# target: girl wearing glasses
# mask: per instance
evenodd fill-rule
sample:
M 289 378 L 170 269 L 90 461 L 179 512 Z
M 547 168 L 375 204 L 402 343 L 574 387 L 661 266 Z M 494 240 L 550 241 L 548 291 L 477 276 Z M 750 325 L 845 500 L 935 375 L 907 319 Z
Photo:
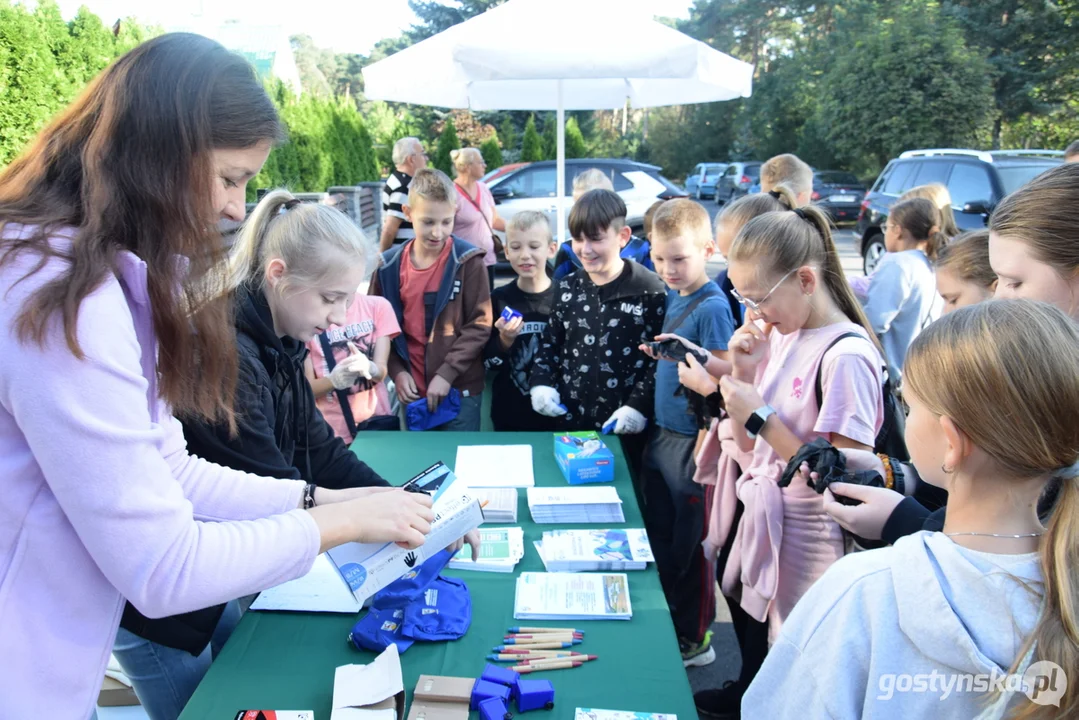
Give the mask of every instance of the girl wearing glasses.
M 720 388 L 730 419 L 729 437 L 722 438 L 714 496 L 717 516 L 709 544 L 720 548 L 721 587 L 727 599 L 742 653 L 742 672 L 738 681 L 722 688 L 700 692 L 694 697 L 701 714 L 721 715 L 737 710 L 742 695 L 759 668 L 782 623 L 799 598 L 845 552 L 841 527 L 824 512 L 822 498 L 803 482 L 780 488 L 777 483 L 789 461 L 803 444 L 821 436 L 836 446 L 870 450 L 883 421 L 882 354 L 863 311 L 848 286 L 825 214 L 812 206 L 803 209 L 766 213 L 748 222 L 735 237 L 729 253 L 729 273 L 734 295 L 746 310 L 746 322 L 729 341 L 732 372 L 720 379 Z M 736 457 L 737 474 L 731 474 L 731 457 Z M 693 371 L 704 370 L 691 359 Z M 821 390 L 818 400 L 816 389 L 818 376 Z

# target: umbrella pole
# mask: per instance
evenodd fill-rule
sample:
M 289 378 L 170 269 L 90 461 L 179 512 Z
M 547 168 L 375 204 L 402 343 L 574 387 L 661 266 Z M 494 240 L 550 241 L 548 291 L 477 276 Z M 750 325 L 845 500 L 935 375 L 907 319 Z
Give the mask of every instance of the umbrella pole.
M 565 115 L 563 91 L 563 82 L 560 78 L 557 82 L 557 113 L 556 120 L 557 124 L 556 179 L 557 236 L 559 245 L 566 239 L 566 211 L 564 200 L 566 195 L 565 178 Z

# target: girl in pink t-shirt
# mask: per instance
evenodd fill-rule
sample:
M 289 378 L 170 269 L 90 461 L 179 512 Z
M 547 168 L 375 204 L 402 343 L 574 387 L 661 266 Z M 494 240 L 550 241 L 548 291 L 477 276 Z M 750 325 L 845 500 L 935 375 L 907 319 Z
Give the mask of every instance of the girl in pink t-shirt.
M 383 418 L 374 429 L 398 429 L 397 417 L 393 415 L 385 382 L 387 363 L 391 340 L 401 332 L 390 303 L 386 299 L 357 292 L 346 312 L 346 322 L 342 325 L 334 325 L 307 343 L 309 355 L 305 363 L 305 371 L 316 398 L 316 405 L 337 436 L 349 444 L 354 439 L 357 429 L 363 429 L 363 423 L 378 418 Z M 327 359 L 328 350 L 335 366 L 357 352 L 366 356 L 378 369 L 370 381 L 362 377 L 347 390 L 337 390 L 330 378 L 333 369 Z
M 729 273 L 734 295 L 746 309 L 746 323 L 729 342 L 733 371 L 719 380 L 729 418 L 720 429 L 741 470 L 732 493 L 721 477 L 714 490 L 715 512 L 728 515 L 729 537 L 708 539 L 710 545 L 724 548 L 721 586 L 731 608 L 743 657 L 743 669 L 739 681 L 721 690 L 704 690 L 694 697 L 700 710 L 721 714 L 737 705 L 782 623 L 800 597 L 845 552 L 841 527 L 823 510 L 823 498 L 801 481 L 780 489 L 777 483 L 790 458 L 807 442 L 823 436 L 835 446 L 871 450 L 883 420 L 882 355 L 859 304 L 848 286 L 829 229 L 828 217 L 813 206 L 798 210 L 766 213 L 748 222 L 734 239 L 729 256 Z M 819 408 L 814 387 L 819 371 L 822 391 Z M 707 373 L 692 359 L 690 373 Z M 837 340 L 848 332 L 857 336 Z M 683 381 L 694 388 L 691 377 Z

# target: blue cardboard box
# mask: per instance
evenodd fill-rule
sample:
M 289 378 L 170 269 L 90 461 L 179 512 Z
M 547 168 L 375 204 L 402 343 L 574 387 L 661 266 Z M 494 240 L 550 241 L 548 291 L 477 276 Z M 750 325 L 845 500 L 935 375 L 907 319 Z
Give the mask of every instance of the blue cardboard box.
M 577 432 L 558 433 L 554 434 L 554 450 L 556 461 L 570 485 L 614 481 L 614 455 L 595 431 Z

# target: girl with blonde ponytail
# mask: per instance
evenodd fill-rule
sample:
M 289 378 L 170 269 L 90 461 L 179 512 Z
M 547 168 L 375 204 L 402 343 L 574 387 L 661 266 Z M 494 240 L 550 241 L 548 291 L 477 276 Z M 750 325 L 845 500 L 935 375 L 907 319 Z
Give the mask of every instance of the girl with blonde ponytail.
M 922 531 L 899 539 L 894 546 L 845 558 L 832 567 L 795 607 L 743 702 L 743 715 L 774 718 L 839 717 L 1071 718 L 1079 716 L 1079 424 L 1079 328 L 1060 308 L 1027 300 L 1004 300 L 963 307 L 930 326 L 911 344 L 903 390 L 910 407 L 905 436 L 921 479 L 950 493 L 942 532 Z M 1046 528 L 1038 518 L 1037 501 L 1050 482 L 1060 483 L 1058 504 Z
M 723 689 L 699 692 L 694 698 L 701 714 L 721 715 L 733 712 L 786 618 L 803 594 L 846 551 L 841 527 L 824 512 L 822 497 L 803 481 L 781 488 L 777 484 L 788 462 L 804 444 L 820 437 L 841 448 L 872 449 L 884 419 L 882 356 L 869 325 L 845 278 L 825 213 L 813 206 L 800 209 L 768 212 L 747 222 L 733 241 L 728 258 L 733 292 L 746 309 L 746 322 L 728 342 L 732 373 L 720 379 L 720 388 L 730 420 L 732 442 L 724 442 L 714 494 L 722 520 L 712 523 L 708 544 L 724 548 L 721 588 L 729 604 L 742 652 L 742 672 L 738 682 Z M 732 453 L 741 471 L 733 482 L 726 468 Z M 821 396 L 815 391 L 819 376 Z

